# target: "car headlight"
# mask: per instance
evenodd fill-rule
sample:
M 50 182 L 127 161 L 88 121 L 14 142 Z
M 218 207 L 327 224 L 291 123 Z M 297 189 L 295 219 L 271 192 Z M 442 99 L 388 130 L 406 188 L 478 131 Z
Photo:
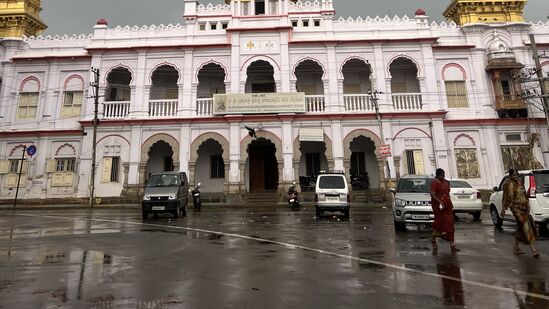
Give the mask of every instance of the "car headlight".
M 405 207 L 406 205 L 406 201 L 401 199 L 395 199 L 395 205 L 398 207 Z
M 169 195 L 168 199 L 169 197 L 169 200 L 175 200 L 176 198 L 176 196 L 174 195 Z
M 150 201 L 150 195 L 144 195 L 143 199 L 148 201 L 149 199 Z

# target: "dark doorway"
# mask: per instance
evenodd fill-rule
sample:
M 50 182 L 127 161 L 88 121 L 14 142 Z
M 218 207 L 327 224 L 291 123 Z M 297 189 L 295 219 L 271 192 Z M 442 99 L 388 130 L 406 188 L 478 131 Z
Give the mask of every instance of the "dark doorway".
M 276 92 L 275 85 L 276 84 L 270 83 L 254 83 L 256 84 L 252 84 L 252 93 L 274 93 Z
M 260 140 L 254 141 L 250 144 L 248 149 L 249 157 L 249 178 L 250 192 L 255 192 L 276 191 L 278 187 L 278 164 L 275 155 L 276 149 L 274 144 L 267 140 L 259 139 Z

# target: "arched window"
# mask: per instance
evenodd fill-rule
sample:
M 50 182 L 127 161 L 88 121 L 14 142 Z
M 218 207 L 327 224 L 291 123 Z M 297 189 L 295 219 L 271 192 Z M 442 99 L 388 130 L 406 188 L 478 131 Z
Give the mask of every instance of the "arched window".
M 17 117 L 18 120 L 23 119 L 35 119 L 37 111 L 39 96 L 40 83 L 38 79 L 34 77 L 29 77 L 23 81 L 20 88 L 19 95 Z
M 448 64 L 443 70 L 443 77 L 445 85 L 446 93 L 448 104 L 448 108 L 467 108 L 469 107 L 467 91 L 466 84 L 466 75 L 464 69 L 460 66 L 456 64 Z
M 64 118 L 78 117 L 80 115 L 82 106 L 84 89 L 84 80 L 81 76 L 77 75 L 73 75 L 66 80 L 64 88 L 63 103 L 61 111 L 61 117 Z

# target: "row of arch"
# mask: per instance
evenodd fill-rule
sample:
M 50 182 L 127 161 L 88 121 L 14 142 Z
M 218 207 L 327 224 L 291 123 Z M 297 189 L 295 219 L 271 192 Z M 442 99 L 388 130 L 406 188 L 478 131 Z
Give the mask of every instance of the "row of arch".
M 306 57 L 297 61 L 292 70 L 294 79 L 298 80 L 305 75 L 312 75 L 315 79 L 322 80 L 326 79 L 326 68 L 321 62 L 311 57 Z M 160 84 L 161 77 L 167 78 L 172 88 L 181 82 L 181 73 L 175 64 L 164 62 L 152 69 L 149 80 L 153 87 Z M 220 61 L 210 60 L 201 65 L 197 70 L 196 79 L 200 86 L 201 77 L 210 76 L 215 76 L 217 85 L 228 82 L 227 66 Z M 348 57 L 341 65 L 339 72 L 344 79 L 350 74 L 360 74 L 362 79 L 370 77 L 371 69 L 367 60 L 358 56 Z M 129 66 L 122 64 L 118 64 L 110 69 L 104 77 L 107 84 L 121 83 L 128 86 L 132 83 L 134 74 Z M 420 73 L 420 67 L 414 59 L 407 56 L 400 55 L 391 60 L 388 71 L 389 76 L 403 68 L 415 70 L 416 75 Z M 467 74 L 462 65 L 455 63 L 449 63 L 442 68 L 442 80 L 467 80 Z M 279 68 L 278 64 L 270 57 L 261 57 L 261 59 L 252 62 L 248 61 L 242 66 L 247 68 L 247 73 L 251 74 L 250 69 L 258 65 L 260 69 L 270 66 L 270 70 L 261 74 L 275 77 L 275 68 Z M 83 91 L 85 87 L 85 78 L 78 74 L 73 74 L 65 79 L 63 91 Z M 40 92 L 41 83 L 36 76 L 29 76 L 22 81 L 19 88 L 19 92 Z

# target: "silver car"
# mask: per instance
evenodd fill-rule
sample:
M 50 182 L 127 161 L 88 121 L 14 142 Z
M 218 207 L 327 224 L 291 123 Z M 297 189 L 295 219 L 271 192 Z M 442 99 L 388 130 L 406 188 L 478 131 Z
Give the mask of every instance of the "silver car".
M 413 175 L 406 175 L 401 178 L 398 183 L 396 188 L 390 189 L 393 194 L 392 211 L 393 211 L 394 225 L 396 231 L 406 231 L 406 224 L 431 224 L 434 220 L 434 214 L 431 207 L 431 198 L 430 193 L 431 183 L 434 179 L 433 176 Z

